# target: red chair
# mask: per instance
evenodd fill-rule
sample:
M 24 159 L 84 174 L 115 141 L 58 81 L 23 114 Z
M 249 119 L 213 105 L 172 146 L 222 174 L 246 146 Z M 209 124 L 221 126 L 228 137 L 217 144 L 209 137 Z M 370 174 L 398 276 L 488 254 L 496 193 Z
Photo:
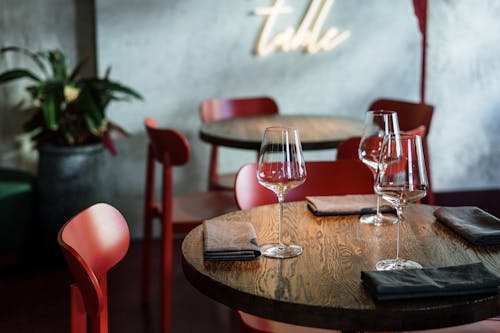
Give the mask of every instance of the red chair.
M 428 104 L 416 103 L 405 101 L 389 99 L 377 99 L 367 108 L 370 110 L 388 110 L 395 111 L 398 115 L 400 130 L 405 131 L 410 131 L 420 126 L 425 126 L 426 132 L 425 136 L 422 137 L 422 142 L 424 150 L 424 158 L 425 158 L 429 184 L 429 189 L 428 193 L 422 202 L 429 204 L 434 204 L 435 200 L 433 191 L 432 190 L 431 171 L 427 137 L 431 127 L 431 123 L 434 110 L 434 106 Z
M 209 99 L 202 102 L 200 106 L 200 114 L 202 122 L 206 123 L 236 117 L 242 117 L 273 114 L 278 113 L 278 106 L 272 98 L 268 97 L 250 97 L 248 98 L 218 99 Z M 220 174 L 218 171 L 218 158 L 219 150 L 217 145 L 212 145 L 209 169 L 209 190 L 233 190 L 235 173 Z
M 358 150 L 361 138 L 360 136 L 355 136 L 347 139 L 343 141 L 338 145 L 337 150 L 336 158 L 337 160 L 346 159 L 355 159 L 359 158 Z
M 58 242 L 61 247 L 75 282 L 70 287 L 70 297 L 71 333 L 86 332 L 88 318 L 88 331 L 94 333 L 108 333 L 107 271 L 123 259 L 127 252 L 130 241 L 129 230 L 125 220 L 118 210 L 108 204 L 100 203 L 92 206 L 79 213 L 61 228 L 58 235 Z
M 406 333 L 496 333 L 500 332 L 500 317 L 496 317 L 469 324 L 451 327 L 439 329 L 426 330 L 416 331 L 410 331 Z
M 357 159 L 345 159 L 347 160 L 327 161 L 316 161 L 306 162 L 307 177 L 305 182 L 301 185 L 288 193 L 285 198 L 285 202 L 304 200 L 306 196 L 321 195 L 366 194 L 373 194 L 374 177 L 367 166 Z M 249 163 L 240 168 L 236 176 L 235 185 L 235 196 L 237 204 L 240 209 L 247 209 L 261 205 L 273 203 L 277 203 L 277 196 L 271 191 L 259 184 L 256 178 L 257 163 Z
M 432 190 L 432 186 L 430 178 L 429 161 L 427 151 L 426 138 L 427 132 L 425 126 L 421 125 L 414 129 L 405 131 L 403 132 L 410 134 L 414 134 L 419 135 L 422 139 L 423 146 L 424 150 L 424 156 L 426 164 L 427 173 L 429 184 L 427 195 L 417 202 L 429 204 L 434 204 L 435 198 L 434 194 Z M 347 159 L 358 158 L 358 149 L 361 137 L 357 136 L 356 137 L 352 137 L 342 142 L 337 148 L 337 159 Z
M 161 265 L 161 315 L 163 332 L 169 332 L 170 328 L 171 304 L 170 306 L 171 290 L 172 250 L 173 233 L 180 232 L 187 232 L 206 219 L 238 209 L 236 205 L 233 191 L 216 191 L 191 193 L 181 196 L 173 197 L 172 167 L 187 164 L 191 152 L 189 143 L 185 136 L 173 129 L 161 129 L 152 118 L 147 118 L 145 122 L 146 130 L 150 140 L 148 145 L 144 213 L 144 232 L 142 260 L 142 285 L 141 296 L 143 305 L 148 302 L 150 290 L 150 282 L 152 238 L 152 223 L 154 218 L 158 218 L 161 223 L 161 240 L 162 244 Z M 155 164 L 159 162 L 162 166 L 162 183 L 161 198 L 158 203 L 155 198 Z
M 348 139 L 340 143 L 337 148 L 337 153 L 336 157 L 338 160 L 343 159 L 355 159 L 359 158 L 358 150 L 361 138 L 360 136 L 356 136 Z M 414 134 L 418 135 L 423 138 L 425 137 L 427 132 L 425 126 L 422 125 L 414 129 L 408 131 L 404 131 L 405 133 L 410 134 Z
M 370 169 L 357 159 L 345 159 L 347 160 L 306 162 L 307 177 L 305 183 L 286 194 L 285 202 L 304 200 L 306 196 L 321 195 L 366 194 L 372 194 L 374 179 Z M 275 194 L 258 183 L 256 177 L 257 163 L 251 163 L 243 166 L 237 173 L 235 183 L 235 195 L 238 206 L 242 209 L 247 209 L 261 205 L 276 203 L 277 199 Z M 264 333 L 268 332 L 283 333 L 332 333 L 336 331 L 298 326 L 266 319 L 239 311 L 242 333 Z
M 406 101 L 387 99 L 377 99 L 369 106 L 368 110 L 388 110 L 395 111 L 398 115 L 398 119 L 401 130 L 408 131 L 424 124 L 427 130 L 427 135 L 431 127 L 431 123 L 434 110 L 434 106 L 428 104 L 416 103 Z

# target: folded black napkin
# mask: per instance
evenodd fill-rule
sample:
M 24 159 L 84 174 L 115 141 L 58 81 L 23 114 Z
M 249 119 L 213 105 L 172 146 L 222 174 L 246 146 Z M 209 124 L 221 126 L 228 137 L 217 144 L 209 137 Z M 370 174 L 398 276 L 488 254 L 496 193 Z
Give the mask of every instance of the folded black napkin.
M 453 296 L 460 295 L 498 293 L 498 287 L 500 284 L 500 278 L 491 272 L 481 263 L 474 263 L 464 265 L 433 268 L 381 271 L 365 271 L 361 272 L 361 278 L 365 284 L 377 300 L 393 300 L 419 298 L 442 296 Z
M 438 220 L 452 229 L 466 239 L 475 244 L 480 245 L 493 245 L 500 244 L 500 219 L 486 212 L 478 207 L 470 206 L 464 206 L 462 207 L 442 207 L 437 209 L 434 213 Z
M 248 222 L 236 222 L 221 220 L 208 220 L 203 222 L 204 250 L 204 259 L 210 261 L 248 260 L 253 260 L 261 255 L 254 228 L 252 224 Z
M 330 196 L 307 196 L 306 199 L 308 208 L 314 215 L 319 216 L 346 215 L 360 215 L 376 213 L 376 195 L 370 194 L 366 195 L 352 195 Z M 395 213 L 395 209 L 389 205 L 385 200 L 382 200 L 381 212 L 386 213 Z

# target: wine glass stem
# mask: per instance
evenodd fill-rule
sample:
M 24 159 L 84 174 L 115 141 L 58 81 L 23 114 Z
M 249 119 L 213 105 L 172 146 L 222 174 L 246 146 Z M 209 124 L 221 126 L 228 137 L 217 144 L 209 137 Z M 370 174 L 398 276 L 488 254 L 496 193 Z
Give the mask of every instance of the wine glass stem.
M 380 208 L 381 204 L 381 196 L 377 194 L 376 197 L 376 214 L 379 218 L 380 217 L 382 216 Z
M 396 260 L 399 260 L 400 240 L 400 228 L 401 224 L 405 219 L 405 217 L 403 213 L 403 206 L 399 205 L 397 205 L 396 210 L 397 210 L 398 220 L 397 225 L 396 252 Z
M 376 195 L 376 212 L 377 220 L 382 221 L 383 217 L 380 207 L 381 205 L 381 195 L 377 194 Z M 373 174 L 374 180 L 376 180 L 376 170 L 370 168 Z
M 282 194 L 278 194 L 277 197 L 278 197 L 279 205 L 279 212 L 278 231 L 278 242 L 280 246 L 283 246 L 282 237 L 282 229 L 283 211 L 283 207 L 284 197 Z

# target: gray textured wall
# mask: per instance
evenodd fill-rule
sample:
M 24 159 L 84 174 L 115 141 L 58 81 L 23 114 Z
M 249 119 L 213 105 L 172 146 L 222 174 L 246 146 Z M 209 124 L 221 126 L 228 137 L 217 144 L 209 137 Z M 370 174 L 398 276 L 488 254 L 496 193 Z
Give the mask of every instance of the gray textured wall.
M 419 85 L 420 37 L 410 0 L 394 1 L 336 0 L 322 29 L 332 26 L 350 31 L 350 38 L 333 50 L 312 55 L 298 51 L 271 54 L 266 57 L 256 57 L 252 52 L 263 18 L 252 14 L 256 8 L 270 6 L 271 0 L 226 1 L 164 0 L 96 0 L 96 38 L 98 71 L 102 74 L 108 65 L 112 66 L 111 77 L 133 86 L 143 93 L 147 100 L 130 104 L 118 103 L 110 107 L 110 117 L 134 134 L 132 138 L 117 140 L 119 155 L 110 159 L 116 175 L 110 182 L 116 193 L 114 204 L 123 211 L 130 223 L 133 235 L 140 235 L 144 173 L 145 139 L 142 122 L 146 116 L 154 116 L 161 125 L 177 128 L 186 134 L 193 146 L 193 158 L 187 166 L 176 170 L 176 193 L 205 189 L 209 147 L 198 139 L 199 118 L 198 105 L 205 98 L 267 94 L 276 98 L 283 114 L 306 113 L 345 115 L 360 119 L 370 102 L 379 97 L 390 97 L 417 101 Z M 436 106 L 430 137 L 432 172 L 435 191 L 441 191 L 500 187 L 499 164 L 500 108 L 500 3 L 494 0 L 460 1 L 430 0 L 427 101 Z M 93 7 L 63 0 L 3 0 L 0 4 L 0 45 L 20 45 L 34 49 L 62 47 L 73 62 L 93 38 L 93 23 L 85 18 Z M 0 87 L 0 164 L 30 168 L 34 161 L 19 154 L 15 137 L 24 117 L 12 108 L 23 97 L 17 86 Z M 286 5 L 294 7 L 294 13 L 278 18 L 276 30 L 297 25 L 308 0 L 286 0 Z M 226 149 L 223 162 L 226 169 L 232 169 L 255 158 L 254 153 Z M 18 63 L 18 59 L 0 58 L 0 70 Z M 334 154 L 330 151 L 306 155 L 308 159 L 328 158 Z
M 428 59 L 429 63 L 427 92 L 429 101 L 436 105 L 436 112 L 434 117 L 430 139 L 432 167 L 432 173 L 437 190 L 496 188 L 500 188 L 500 21 L 500 2 L 492 0 L 468 1 L 445 1 L 433 0 L 430 7 Z

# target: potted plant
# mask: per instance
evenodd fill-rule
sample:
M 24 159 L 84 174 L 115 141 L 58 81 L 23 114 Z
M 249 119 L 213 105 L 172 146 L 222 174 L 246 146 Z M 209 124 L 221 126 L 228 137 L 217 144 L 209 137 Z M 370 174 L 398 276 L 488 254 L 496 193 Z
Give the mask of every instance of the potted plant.
M 100 142 L 112 153 L 116 153 L 110 134 L 111 131 L 116 131 L 121 134 L 125 134 L 122 128 L 107 119 L 105 112 L 110 102 L 131 98 L 142 99 L 141 95 L 131 88 L 109 79 L 109 66 L 103 78 L 93 77 L 81 78 L 80 73 L 89 58 L 87 57 L 80 61 L 73 70 L 69 72 L 66 58 L 62 52 L 56 49 L 47 51 L 34 53 L 26 49 L 15 47 L 0 48 L 0 54 L 11 52 L 21 53 L 31 58 L 40 71 L 39 75 L 34 74 L 31 70 L 22 68 L 11 69 L 0 74 L 0 84 L 24 78 L 33 82 L 26 87 L 33 102 L 27 111 L 32 112 L 32 117 L 24 125 L 24 130 L 35 134 L 32 138 L 37 146 L 47 142 L 60 146 L 77 146 Z
M 33 61 L 36 72 L 26 68 L 15 68 L 0 73 L 0 85 L 19 79 L 27 79 L 29 83 L 26 88 L 32 101 L 26 111 L 31 115 L 23 126 L 24 131 L 30 132 L 35 146 L 39 150 L 38 173 L 38 195 L 39 215 L 50 242 L 55 241 L 54 235 L 64 222 L 83 208 L 98 201 L 108 201 L 110 186 L 105 164 L 107 160 L 103 149 L 115 154 L 116 150 L 110 135 L 113 131 L 123 135 L 128 135 L 125 131 L 106 117 L 106 108 L 113 101 L 128 100 L 132 98 L 142 100 L 142 96 L 133 89 L 109 78 L 109 67 L 103 77 L 82 77 L 81 72 L 89 58 L 82 59 L 70 72 L 65 54 L 56 49 L 36 53 L 20 47 L 5 47 L 0 49 L 0 54 L 17 53 L 27 57 Z

